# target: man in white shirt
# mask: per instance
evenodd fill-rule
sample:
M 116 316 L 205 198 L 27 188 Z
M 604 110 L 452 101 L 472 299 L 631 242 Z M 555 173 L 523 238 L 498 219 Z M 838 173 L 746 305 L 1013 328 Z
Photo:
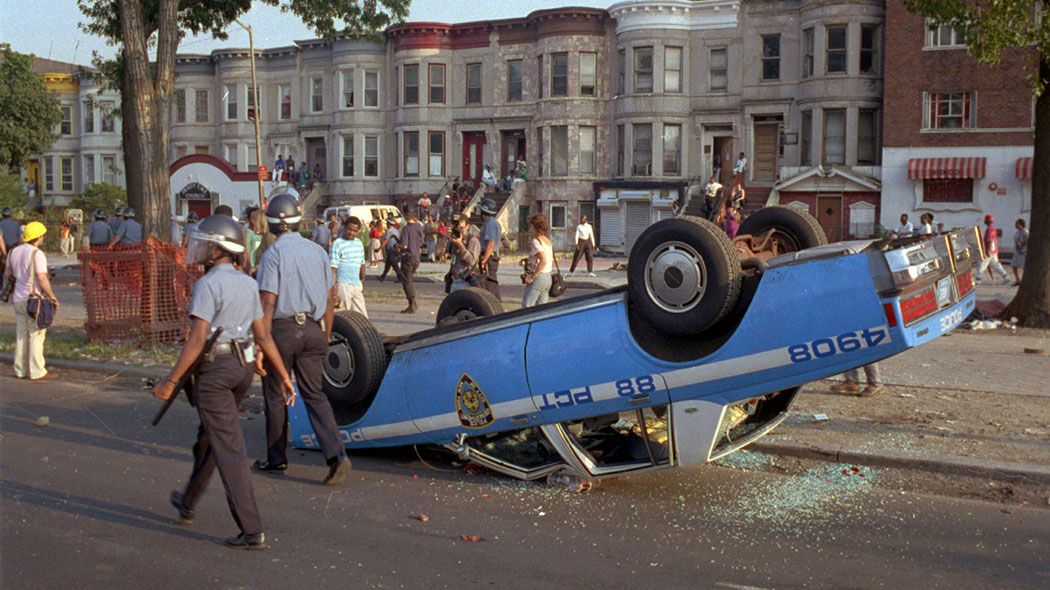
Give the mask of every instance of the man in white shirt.
M 738 159 L 733 169 L 733 173 L 736 175 L 742 175 L 746 170 L 747 165 L 748 161 L 746 157 L 744 152 L 740 152 Z
M 906 237 L 911 235 L 914 231 L 913 225 L 909 222 L 907 214 L 901 214 L 900 219 L 900 224 L 895 231 L 896 237 Z
M 496 188 L 497 180 L 491 169 L 491 165 L 486 165 L 482 177 L 481 182 L 489 186 L 493 191 Z
M 593 272 L 593 252 L 597 252 L 594 236 L 593 229 L 586 216 L 582 216 L 579 224 L 576 229 L 576 246 L 570 269 L 570 274 L 573 274 L 582 254 L 585 256 L 589 276 L 596 276 Z
M 717 181 L 716 177 L 712 175 L 704 190 L 704 202 L 703 206 L 704 214 L 707 215 L 713 210 L 715 201 L 720 191 L 724 188 L 722 184 Z

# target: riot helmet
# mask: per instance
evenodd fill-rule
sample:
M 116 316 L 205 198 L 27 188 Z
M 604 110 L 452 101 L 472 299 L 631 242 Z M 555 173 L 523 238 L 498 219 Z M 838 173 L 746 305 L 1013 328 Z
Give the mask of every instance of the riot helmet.
M 94 211 L 93 216 L 94 218 L 99 220 L 103 220 L 106 218 L 106 214 L 103 208 L 98 208 Z
M 298 231 L 302 216 L 301 210 L 298 202 L 291 194 L 283 193 L 274 197 L 270 200 L 265 212 L 266 219 L 271 233 L 278 234 L 290 231 Z
M 498 213 L 496 202 L 490 198 L 486 198 L 481 201 L 480 205 L 480 209 L 483 214 L 494 215 Z
M 195 223 L 199 220 L 199 216 L 198 215 L 195 211 L 192 211 L 188 213 L 187 218 L 187 222 L 191 223 Z
M 10 217 L 13 213 L 13 208 L 9 206 L 5 206 L 1 211 L 0 209 L 0 215 L 2 215 L 2 217 Z
M 116 216 L 123 216 L 125 211 L 125 207 L 123 206 L 119 206 L 119 205 L 115 207 L 113 215 Z
M 223 215 L 212 215 L 201 220 L 192 233 L 188 242 L 185 258 L 186 264 L 204 264 L 208 267 L 213 260 L 213 248 L 219 248 L 231 255 L 237 255 L 245 253 L 245 241 L 244 234 L 240 226 L 230 217 Z
M 127 219 L 135 218 L 135 211 L 132 206 L 128 206 L 123 209 L 122 215 Z

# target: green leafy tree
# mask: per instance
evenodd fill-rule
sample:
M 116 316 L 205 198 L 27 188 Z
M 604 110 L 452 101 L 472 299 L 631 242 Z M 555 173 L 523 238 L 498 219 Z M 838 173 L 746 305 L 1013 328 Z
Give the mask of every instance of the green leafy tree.
M 127 202 L 127 192 L 121 187 L 101 182 L 97 182 L 87 187 L 82 194 L 71 199 L 71 207 L 83 210 L 86 219 L 91 217 L 96 208 L 101 208 L 108 213 L 113 210 L 116 206 Z
M 0 165 L 5 169 L 16 169 L 22 165 L 28 155 L 42 151 L 49 147 L 55 139 L 54 128 L 62 120 L 57 97 L 47 89 L 42 79 L 32 71 L 33 56 L 16 53 L 6 44 L 0 44 L 0 115 Z
M 218 39 L 226 39 L 226 29 L 252 6 L 252 0 L 78 0 L 81 10 L 88 19 L 82 26 L 87 32 L 104 37 L 121 49 L 118 60 L 99 69 L 119 76 L 126 182 L 131 204 L 140 214 L 145 232 L 167 239 L 170 233 L 169 131 L 175 60 L 178 44 L 184 34 L 211 34 Z M 258 0 L 296 15 L 321 36 L 331 36 L 339 32 L 352 36 L 368 36 L 406 17 L 410 0 Z
M 27 205 L 29 198 L 28 194 L 24 185 L 20 178 L 16 175 L 10 174 L 5 167 L 0 169 L 0 208 L 9 206 L 17 211 L 21 210 Z
M 932 19 L 935 23 L 950 26 L 964 35 L 970 53 L 980 63 L 992 66 L 997 65 L 1002 51 L 1011 48 L 1030 48 L 1034 55 L 1030 78 L 1031 90 L 1036 98 L 1030 236 L 1024 277 L 1016 295 L 1004 312 L 1004 317 L 1018 317 L 1022 326 L 1050 329 L 1050 95 L 1047 91 L 1050 80 L 1050 21 L 1045 16 L 1050 13 L 1050 0 L 905 0 L 906 9 Z

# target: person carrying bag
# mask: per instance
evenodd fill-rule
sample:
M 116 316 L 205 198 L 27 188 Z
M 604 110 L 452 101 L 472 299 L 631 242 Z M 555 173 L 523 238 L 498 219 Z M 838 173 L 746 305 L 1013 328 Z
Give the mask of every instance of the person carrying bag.
M 46 328 L 51 325 L 59 305 L 48 278 L 46 258 L 39 247 L 47 230 L 41 222 L 32 222 L 26 225 L 23 235 L 24 243 L 10 252 L 4 267 L 4 283 L 10 275 L 16 279 L 12 295 L 16 320 L 16 338 L 14 354 L 14 372 L 16 377 L 34 380 L 51 380 L 57 377 L 46 370 L 43 351 Z

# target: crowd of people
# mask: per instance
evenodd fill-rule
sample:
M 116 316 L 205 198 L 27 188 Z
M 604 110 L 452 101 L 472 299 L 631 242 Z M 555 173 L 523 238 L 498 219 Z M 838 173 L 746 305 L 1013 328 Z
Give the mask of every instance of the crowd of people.
M 291 154 L 285 158 L 278 154 L 273 165 L 272 178 L 275 185 L 284 182 L 298 189 L 300 193 L 304 194 L 313 188 L 315 184 L 325 182 L 324 173 L 319 162 L 315 164 L 311 171 L 306 162 L 300 162 L 298 169 Z

